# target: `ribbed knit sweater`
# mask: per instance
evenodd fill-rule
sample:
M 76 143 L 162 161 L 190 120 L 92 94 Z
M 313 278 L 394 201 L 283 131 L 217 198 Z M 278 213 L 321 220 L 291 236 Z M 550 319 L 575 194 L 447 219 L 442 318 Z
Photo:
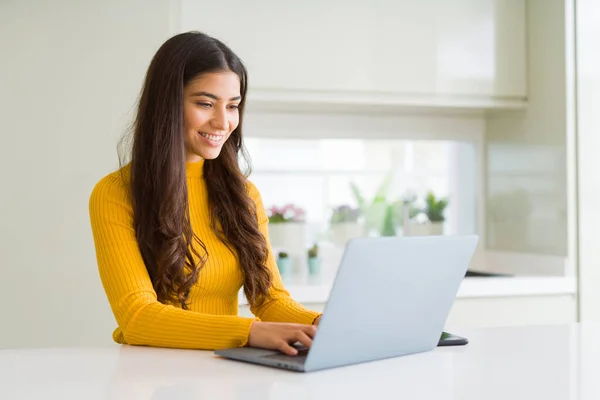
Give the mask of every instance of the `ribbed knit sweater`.
M 271 271 L 273 282 L 270 292 L 274 300 L 259 307 L 251 303 L 250 308 L 256 318 L 238 317 L 238 294 L 243 283 L 243 274 L 237 258 L 217 237 L 210 224 L 206 185 L 203 176 L 203 161 L 185 164 L 192 231 L 205 243 L 209 255 L 196 283 L 191 290 L 188 298 L 189 310 L 159 303 L 137 244 L 133 223 L 133 209 L 129 199 L 128 168 L 111 173 L 98 182 L 91 195 L 89 205 L 90 218 L 100 277 L 118 326 L 113 333 L 113 339 L 117 343 L 179 348 L 204 349 L 208 350 L 243 346 L 247 344 L 251 325 L 255 320 L 312 324 L 320 314 L 305 308 L 293 300 L 283 286 L 274 257 L 270 250 L 266 266 Z M 268 221 L 260 194 L 254 185 L 248 182 L 248 191 L 256 206 L 260 230 L 267 240 L 270 249 L 268 234 Z

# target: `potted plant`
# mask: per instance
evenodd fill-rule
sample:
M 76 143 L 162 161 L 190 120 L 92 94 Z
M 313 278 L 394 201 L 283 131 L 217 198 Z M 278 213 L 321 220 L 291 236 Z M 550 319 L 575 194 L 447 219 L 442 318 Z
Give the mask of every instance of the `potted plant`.
M 344 245 L 349 240 L 353 238 L 364 236 L 364 225 L 359 221 L 360 215 L 360 210 L 357 208 L 353 208 L 348 205 L 341 205 L 334 208 L 330 220 L 330 225 L 331 241 L 334 243 Z
M 397 232 L 396 230 L 397 224 L 397 218 L 398 214 L 397 209 L 398 208 L 396 203 L 392 203 L 387 206 L 383 225 L 381 233 L 381 236 L 396 236 Z
M 396 206 L 395 208 L 396 212 L 395 216 L 396 218 L 396 226 L 400 226 L 402 230 L 402 235 L 410 235 L 411 224 L 415 217 L 416 217 L 423 212 L 415 205 L 416 197 L 412 192 L 407 192 L 403 197 L 395 202 Z
M 390 171 L 384 178 L 380 184 L 371 202 L 367 202 L 358 187 L 355 183 L 351 183 L 351 190 L 362 216 L 364 216 L 366 234 L 371 235 L 371 234 L 380 235 L 383 233 L 385 218 L 388 211 L 388 202 L 386 199 L 388 192 L 393 180 L 393 175 Z
M 282 251 L 278 253 L 277 259 L 276 261 L 279 272 L 283 279 L 284 278 L 289 277 L 291 274 L 292 268 L 291 261 L 292 261 L 287 252 Z
M 448 204 L 448 199 L 444 198 L 437 198 L 431 190 L 425 197 L 425 205 L 422 211 L 426 218 L 425 222 L 419 223 L 411 223 L 410 228 L 410 236 L 435 235 L 443 235 L 443 228 L 445 220 L 444 212 Z
M 307 262 L 308 260 L 309 275 L 314 276 L 319 274 L 321 270 L 321 260 L 319 257 L 319 252 L 318 245 L 315 243 L 307 252 L 308 257 Z
M 283 206 L 271 206 L 266 212 L 270 222 L 268 226 L 270 242 L 273 247 L 278 247 L 285 248 L 289 251 L 301 254 L 306 244 L 306 234 L 305 211 L 300 207 L 290 203 Z

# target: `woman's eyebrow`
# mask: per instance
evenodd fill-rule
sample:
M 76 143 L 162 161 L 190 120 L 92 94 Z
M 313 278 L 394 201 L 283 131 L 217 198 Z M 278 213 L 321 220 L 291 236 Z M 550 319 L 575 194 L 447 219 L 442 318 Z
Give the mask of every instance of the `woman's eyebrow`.
M 203 96 L 211 98 L 218 101 L 218 100 L 222 100 L 219 97 L 211 93 L 203 91 L 198 91 L 200 92 L 195 92 L 190 95 L 193 96 Z M 229 99 L 229 101 L 241 100 L 241 96 L 236 96 Z

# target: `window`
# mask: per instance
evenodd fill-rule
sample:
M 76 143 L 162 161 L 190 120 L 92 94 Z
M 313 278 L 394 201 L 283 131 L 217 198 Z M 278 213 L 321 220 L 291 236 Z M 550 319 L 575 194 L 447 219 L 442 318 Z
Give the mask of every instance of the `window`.
M 477 232 L 476 181 L 476 161 L 474 144 L 464 141 L 386 139 L 331 139 L 265 138 L 249 137 L 244 140 L 251 159 L 252 173 L 250 178 L 260 190 L 266 208 L 293 203 L 305 211 L 307 227 L 306 243 L 331 239 L 329 229 L 333 208 L 345 205 L 355 208 L 359 205 L 351 185 L 355 184 L 358 191 L 368 205 L 372 204 L 377 192 L 388 178 L 389 184 L 379 200 L 387 205 L 400 204 L 406 196 L 417 195 L 412 209 L 423 209 L 425 196 L 430 192 L 437 198 L 448 198 L 448 205 L 444 212 L 443 232 L 447 234 L 462 233 L 473 233 Z M 381 235 L 385 217 L 385 210 L 371 215 L 361 214 L 367 226 L 364 233 L 370 235 Z M 402 234 L 404 225 L 399 214 L 393 220 L 395 234 Z M 425 221 L 425 214 L 414 215 L 416 211 L 411 213 L 415 221 Z

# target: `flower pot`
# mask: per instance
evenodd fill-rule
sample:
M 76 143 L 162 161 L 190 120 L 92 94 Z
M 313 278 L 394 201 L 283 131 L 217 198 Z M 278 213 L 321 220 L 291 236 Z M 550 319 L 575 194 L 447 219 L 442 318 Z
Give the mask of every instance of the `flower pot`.
M 277 258 L 277 261 L 276 261 L 279 272 L 282 278 L 286 278 L 291 276 L 292 274 L 292 259 L 288 257 L 284 258 Z
M 306 244 L 307 234 L 306 223 L 288 222 L 284 223 L 270 223 L 268 226 L 269 236 L 272 247 L 283 248 L 291 252 L 304 250 Z
M 439 235 L 443 235 L 443 228 L 444 222 L 430 222 L 422 223 L 410 222 L 410 231 L 408 232 L 408 236 L 422 236 Z
M 309 275 L 313 276 L 318 275 L 321 273 L 321 259 L 317 257 L 309 257 L 307 261 L 308 263 Z
M 341 222 L 332 224 L 330 229 L 331 235 L 331 241 L 336 244 L 344 245 L 350 240 L 356 238 L 365 236 L 365 232 L 364 225 L 360 223 L 356 222 Z

